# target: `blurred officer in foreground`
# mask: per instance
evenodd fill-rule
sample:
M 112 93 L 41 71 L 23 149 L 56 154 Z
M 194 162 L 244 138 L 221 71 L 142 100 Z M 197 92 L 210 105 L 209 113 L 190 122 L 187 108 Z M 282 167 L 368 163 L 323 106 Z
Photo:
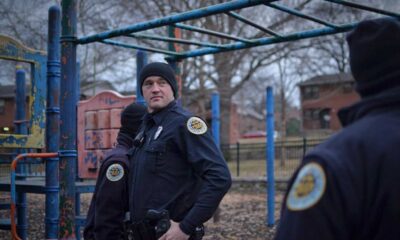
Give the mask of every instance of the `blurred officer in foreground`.
M 128 184 L 127 182 L 129 170 L 129 160 L 127 154 L 128 150 L 133 146 L 133 140 L 142 121 L 142 118 L 146 111 L 146 107 L 135 103 L 127 106 L 121 114 L 121 127 L 117 139 L 117 144 L 115 148 L 108 152 L 104 160 L 101 165 L 96 184 L 95 189 L 87 216 L 87 221 L 84 233 L 84 240 L 99 240 L 122 239 L 124 220 L 125 214 L 128 210 Z
M 356 82 L 356 89 L 361 97 L 361 101 L 340 111 L 338 115 L 344 127 L 343 130 L 315 148 L 305 156 L 301 165 L 290 184 L 290 188 L 284 200 L 281 218 L 276 240 L 301 240 L 324 239 L 353 240 L 357 239 L 380 240 L 400 240 L 400 49 L 400 21 L 392 18 L 362 21 L 347 37 L 350 53 L 350 66 Z
M 221 200 L 230 187 L 231 183 L 231 177 L 225 161 L 206 124 L 201 118 L 195 117 L 178 105 L 176 101 L 178 88 L 174 72 L 167 63 L 155 62 L 145 66 L 140 73 L 139 83 L 148 108 L 141 127 L 134 142 L 135 147 L 132 152 L 134 161 L 131 167 L 130 191 L 129 195 L 130 199 L 129 207 L 131 215 L 131 234 L 134 240 L 171 239 L 177 240 L 184 239 L 201 239 L 203 234 L 202 224 L 208 220 L 213 214 Z

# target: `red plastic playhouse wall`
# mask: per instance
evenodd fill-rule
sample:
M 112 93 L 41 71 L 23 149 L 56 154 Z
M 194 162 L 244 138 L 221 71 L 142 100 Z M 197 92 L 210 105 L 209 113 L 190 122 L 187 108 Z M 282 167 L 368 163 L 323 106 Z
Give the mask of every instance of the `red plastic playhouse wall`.
M 106 152 L 114 146 L 116 142 L 116 138 L 120 127 L 120 116 L 123 109 L 136 100 L 136 96 L 123 96 L 116 92 L 112 91 L 104 91 L 89 99 L 79 102 L 77 111 L 78 117 L 77 132 L 78 160 L 78 174 L 79 178 L 96 178 L 100 164 Z

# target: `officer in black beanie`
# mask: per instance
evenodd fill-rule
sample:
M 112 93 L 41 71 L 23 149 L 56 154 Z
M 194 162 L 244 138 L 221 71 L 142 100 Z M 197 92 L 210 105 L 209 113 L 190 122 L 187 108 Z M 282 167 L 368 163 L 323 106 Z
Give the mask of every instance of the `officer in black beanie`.
M 400 85 L 400 25 L 400 21 L 392 18 L 382 18 L 363 22 L 347 37 L 350 53 L 350 64 L 353 75 L 356 81 L 356 89 L 361 96 L 364 97 L 375 95 L 383 91 L 394 88 Z
M 347 37 L 350 53 L 351 70 L 356 81 L 356 89 L 361 97 L 361 101 L 340 111 L 339 116 L 343 126 L 343 130 L 315 148 L 307 154 L 290 182 L 289 189 L 284 199 L 276 240 L 289 240 L 338 239 L 342 240 L 361 239 L 388 240 L 400 239 L 400 146 L 400 23 L 398 19 L 390 18 L 362 21 Z
M 101 164 L 95 189 L 87 216 L 84 232 L 84 240 L 97 240 L 122 239 L 123 229 L 123 223 L 126 211 L 128 213 L 128 184 L 127 182 L 129 170 L 129 160 L 127 154 L 128 150 L 131 148 L 138 129 L 142 122 L 142 119 L 146 111 L 146 107 L 135 103 L 131 103 L 121 112 L 121 127 L 117 137 L 117 144 L 114 149 L 108 152 L 104 160 Z
M 140 71 L 139 84 L 144 98 L 147 104 L 147 112 L 144 117 L 142 126 L 138 134 L 138 141 L 135 140 L 135 149 L 132 154 L 130 177 L 129 206 L 132 223 L 130 228 L 133 239 L 138 240 L 173 239 L 178 240 L 185 239 L 198 240 L 202 238 L 203 233 L 202 226 L 213 214 L 222 198 L 228 190 L 231 184 L 230 173 L 222 154 L 216 145 L 205 121 L 184 109 L 177 103 L 178 87 L 174 71 L 167 63 L 155 62 L 147 65 Z

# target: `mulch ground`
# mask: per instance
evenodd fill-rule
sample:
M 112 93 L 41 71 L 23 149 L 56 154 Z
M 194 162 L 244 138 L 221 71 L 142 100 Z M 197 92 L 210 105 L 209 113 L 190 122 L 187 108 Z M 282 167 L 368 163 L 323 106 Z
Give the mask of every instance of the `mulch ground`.
M 272 240 L 276 229 L 276 223 L 274 227 L 268 227 L 266 224 L 266 194 L 262 191 L 238 191 L 233 189 L 226 195 L 220 205 L 220 209 L 219 222 L 214 222 L 212 218 L 205 224 L 206 228 L 206 234 L 204 240 L 232 239 L 233 240 L 253 240 L 259 239 Z M 28 194 L 28 198 L 29 214 L 28 219 L 29 223 L 28 238 L 33 240 L 40 239 L 44 239 L 44 205 L 45 199 L 43 195 L 33 194 Z M 82 202 L 82 211 L 86 211 L 92 194 L 85 194 L 81 196 Z M 275 219 L 278 219 L 282 196 L 282 193 L 277 192 L 276 203 Z M 0 230 L 0 240 L 11 239 L 11 235 L 8 231 Z M 0 213 L 0 218 L 6 216 L 10 213 L 3 210 Z

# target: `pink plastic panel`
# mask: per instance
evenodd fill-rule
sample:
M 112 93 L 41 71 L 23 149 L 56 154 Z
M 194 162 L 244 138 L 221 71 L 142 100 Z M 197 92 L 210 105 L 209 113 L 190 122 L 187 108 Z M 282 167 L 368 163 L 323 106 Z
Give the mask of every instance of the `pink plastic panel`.
M 135 96 L 123 96 L 113 91 L 104 91 L 89 99 L 79 102 L 77 111 L 78 117 L 77 132 L 78 160 L 78 176 L 81 178 L 96 178 L 98 173 L 99 165 L 106 152 L 114 146 L 116 142 L 116 138 L 120 127 L 120 117 L 122 109 L 136 100 Z

